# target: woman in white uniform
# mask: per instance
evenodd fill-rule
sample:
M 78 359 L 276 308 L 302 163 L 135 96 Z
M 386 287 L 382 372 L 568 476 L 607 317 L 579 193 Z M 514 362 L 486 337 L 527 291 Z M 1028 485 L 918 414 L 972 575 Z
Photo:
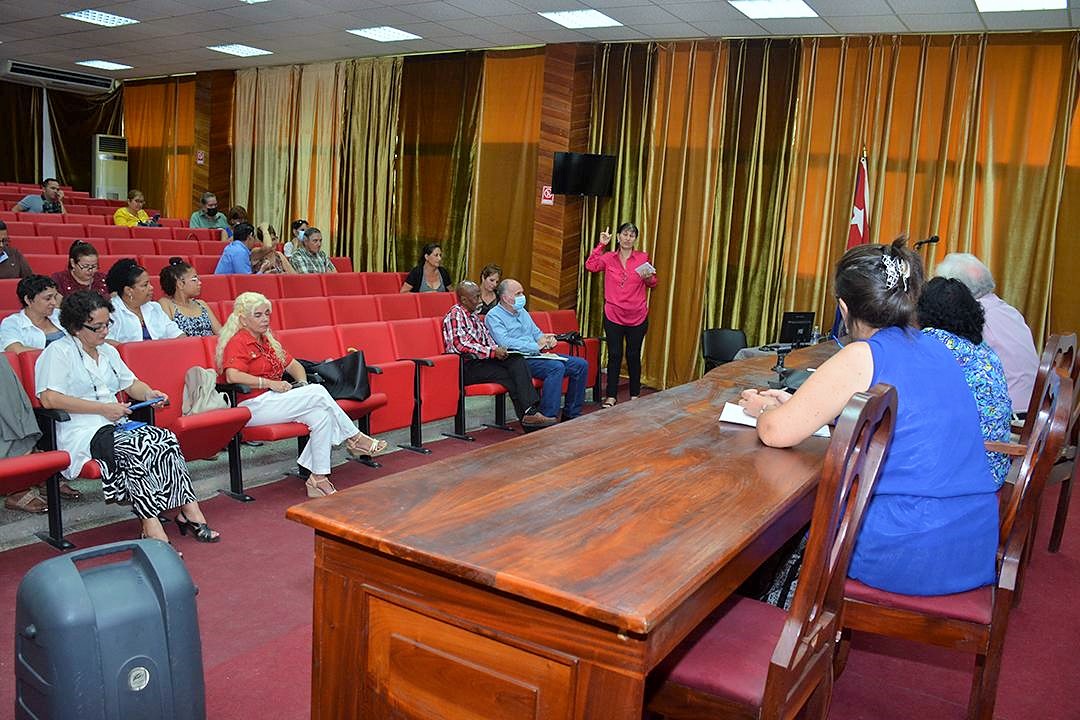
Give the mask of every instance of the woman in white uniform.
M 299 464 L 312 472 L 305 486 L 309 497 L 319 497 L 335 493 L 336 489 L 329 479 L 332 447 L 344 442 L 349 453 L 355 456 L 374 456 L 386 448 L 386 441 L 373 439 L 361 431 L 321 385 L 307 385 L 304 367 L 286 352 L 270 330 L 271 307 L 269 299 L 258 293 L 246 292 L 237 296 L 232 312 L 222 328 L 217 347 L 217 366 L 225 381 L 249 386 L 253 392 L 240 396 L 239 405 L 249 408 L 251 414 L 250 427 L 288 422 L 300 422 L 309 428 L 309 440 L 298 459 Z M 286 371 L 297 383 L 297 388 L 282 378 Z
M 188 470 L 174 433 L 148 424 L 131 431 L 123 431 L 113 424 L 127 419 L 130 403 L 117 402 L 116 394 L 122 391 L 137 402 L 155 398 L 165 401 L 168 396 L 134 377 L 115 348 L 105 342 L 106 332 L 112 324 L 110 303 L 94 291 L 78 291 L 64 298 L 60 308 L 60 323 L 67 336 L 47 346 L 35 364 L 35 391 L 44 407 L 68 412 L 70 420 L 57 424 L 57 449 L 68 451 L 72 463 L 62 474 L 69 479 L 78 477 L 84 463 L 92 457 L 100 462 L 105 501 L 131 504 L 142 525 L 142 535 L 169 542 L 158 516 L 167 509 L 180 508 L 175 520 L 183 535 L 190 531 L 199 542 L 217 542 L 219 534 L 209 528 L 194 495 Z M 113 458 L 101 451 L 111 438 Z
M 114 323 L 109 331 L 107 339 L 115 344 L 136 341 L 179 337 L 184 334 L 175 321 L 167 315 L 160 305 L 153 301 L 153 287 L 148 273 L 131 258 L 123 258 L 115 263 L 106 275 L 106 287 L 116 296 L 112 299 L 113 319 Z
M 31 275 L 19 280 L 16 290 L 23 309 L 17 313 L 4 318 L 0 325 L 0 350 L 18 353 L 45 348 L 47 344 L 61 338 L 64 334 L 59 325 L 59 306 L 61 298 L 56 284 L 51 278 L 41 275 Z

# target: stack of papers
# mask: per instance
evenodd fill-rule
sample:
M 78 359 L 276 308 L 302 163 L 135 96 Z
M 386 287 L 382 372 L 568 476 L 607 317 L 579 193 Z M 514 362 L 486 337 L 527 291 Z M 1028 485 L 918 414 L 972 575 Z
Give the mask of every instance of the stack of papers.
M 730 402 L 725 404 L 722 412 L 718 419 L 720 422 L 728 422 L 753 427 L 757 427 L 757 419 L 746 414 L 741 406 Z M 829 426 L 823 426 L 813 433 L 814 436 L 827 438 L 831 437 Z

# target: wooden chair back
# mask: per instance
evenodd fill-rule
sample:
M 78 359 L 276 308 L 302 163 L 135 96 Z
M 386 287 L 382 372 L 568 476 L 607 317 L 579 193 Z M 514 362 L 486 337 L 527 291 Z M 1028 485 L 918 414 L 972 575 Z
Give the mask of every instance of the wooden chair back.
M 1026 445 L 1032 430 L 1031 416 L 1036 411 L 1043 398 L 1048 377 L 1053 373 L 1070 375 L 1075 361 L 1075 351 L 1076 339 L 1075 335 L 1067 336 L 1052 334 L 1047 340 L 1042 354 L 1027 411 L 1028 416 L 1020 433 L 1020 444 Z M 1013 408 L 1017 412 L 1022 412 L 1024 408 Z
M 865 393 L 856 393 L 841 414 L 825 459 L 816 497 L 809 537 L 796 591 L 784 628 L 771 659 L 763 703 L 766 716 L 780 716 L 780 712 L 770 713 L 767 708 L 800 708 L 820 684 L 822 672 L 830 673 L 843 602 L 843 588 L 855 541 L 892 437 L 897 405 L 897 392 L 892 386 L 877 384 Z

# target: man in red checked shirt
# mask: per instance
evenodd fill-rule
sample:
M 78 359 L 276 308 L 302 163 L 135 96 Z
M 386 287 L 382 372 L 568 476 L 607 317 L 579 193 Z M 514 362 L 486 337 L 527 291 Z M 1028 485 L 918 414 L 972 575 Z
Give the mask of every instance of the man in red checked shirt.
M 528 430 L 553 425 L 557 419 L 542 415 L 537 410 L 539 397 L 533 385 L 528 365 L 521 355 L 508 353 L 507 349 L 496 344 L 483 321 L 475 312 L 481 301 L 479 288 L 474 282 L 464 281 L 456 286 L 457 302 L 443 318 L 443 336 L 447 352 L 471 357 L 462 357 L 465 385 L 491 382 L 501 384 L 506 388 L 523 427 Z

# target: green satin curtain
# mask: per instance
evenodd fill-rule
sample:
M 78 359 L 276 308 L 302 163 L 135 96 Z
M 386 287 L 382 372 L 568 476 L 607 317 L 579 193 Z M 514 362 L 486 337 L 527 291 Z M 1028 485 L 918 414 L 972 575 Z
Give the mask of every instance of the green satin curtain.
M 98 95 L 87 95 L 51 90 L 45 92 L 56 168 L 56 175 L 61 184 L 70 186 L 78 190 L 91 191 L 93 182 L 92 173 L 92 153 L 93 135 L 98 134 L 122 135 L 123 85 L 110 92 Z
M 0 81 L 0 107 L 6 110 L 0 114 L 0 136 L 6 139 L 4 152 L 0 154 L 0 179 L 7 182 L 37 183 L 42 180 L 41 162 L 42 148 L 42 113 L 43 89 L 14 83 Z
M 139 189 L 145 194 L 148 208 L 157 209 L 166 217 L 186 217 L 190 214 L 194 153 L 195 80 L 192 76 L 125 84 L 124 109 L 124 133 L 128 140 L 129 162 L 129 189 Z
M 322 230 L 327 251 L 341 246 L 339 222 L 339 199 L 344 129 L 343 125 L 347 63 L 329 62 L 299 66 L 295 101 L 295 134 L 292 140 L 293 154 L 291 168 L 291 202 L 287 209 L 287 215 L 277 227 L 284 230 L 295 217 L 307 219 L 309 224 Z M 289 233 L 285 229 L 281 238 Z
M 399 113 L 396 197 L 396 270 L 408 270 L 421 259 L 421 246 L 434 242 L 442 244 L 444 265 L 455 282 L 465 276 L 468 253 L 469 222 L 472 214 L 472 196 L 477 148 L 483 60 L 482 53 L 459 53 L 451 55 L 406 57 L 403 64 Z
M 395 149 L 403 62 L 400 57 L 388 58 L 368 58 L 349 61 L 345 76 L 345 121 L 339 214 L 341 231 L 333 253 L 351 256 L 356 271 L 388 271 L 397 268 L 395 233 L 395 186 L 396 174 Z

